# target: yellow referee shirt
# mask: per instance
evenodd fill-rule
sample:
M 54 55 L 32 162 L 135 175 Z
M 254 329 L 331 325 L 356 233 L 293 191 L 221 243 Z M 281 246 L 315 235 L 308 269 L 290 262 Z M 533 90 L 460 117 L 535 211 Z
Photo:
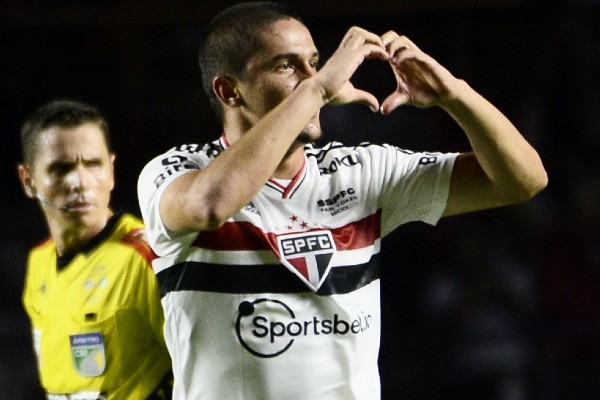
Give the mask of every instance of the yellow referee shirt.
M 162 331 L 164 320 L 158 285 L 150 263 L 154 256 L 146 242 L 142 222 L 132 215 L 122 214 L 113 216 L 102 232 L 77 253 L 58 258 L 54 242 L 49 240 L 33 249 L 29 255 L 23 300 L 24 306 L 31 321 L 34 346 L 37 357 L 40 380 L 50 399 L 81 400 L 99 399 L 114 400 L 145 399 L 156 388 L 171 366 Z

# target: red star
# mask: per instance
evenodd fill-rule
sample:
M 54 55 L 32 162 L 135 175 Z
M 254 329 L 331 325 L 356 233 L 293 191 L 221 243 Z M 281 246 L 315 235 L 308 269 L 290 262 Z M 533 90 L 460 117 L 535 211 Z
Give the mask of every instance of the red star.
M 308 225 L 306 222 L 302 222 L 301 225 L 302 228 L 305 229 L 309 226 Z
M 298 219 L 298 217 L 294 215 L 290 218 L 292 222 L 296 222 Z

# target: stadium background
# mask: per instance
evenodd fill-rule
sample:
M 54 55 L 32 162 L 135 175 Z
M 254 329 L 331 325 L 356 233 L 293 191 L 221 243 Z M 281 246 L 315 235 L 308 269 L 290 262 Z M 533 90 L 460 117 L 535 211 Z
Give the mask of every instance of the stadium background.
M 442 220 L 436 228 L 418 224 L 405 226 L 384 241 L 382 373 L 384 399 L 589 400 L 600 398 L 600 164 L 597 158 L 600 142 L 600 2 L 596 0 L 450 0 L 322 1 L 289 1 L 304 17 L 325 59 L 351 24 L 381 33 L 390 28 L 406 35 L 456 75 L 463 78 L 507 114 L 540 152 L 551 179 L 548 189 L 526 204 Z M 176 144 L 209 141 L 221 132 L 202 92 L 196 52 L 203 26 L 216 11 L 232 1 L 65 1 L 0 1 L 0 168 L 2 187 L 0 206 L 0 399 L 40 399 L 27 322 L 20 300 L 27 249 L 46 237 L 46 228 L 37 205 L 22 194 L 14 169 L 19 156 L 18 130 L 24 116 L 43 103 L 55 97 L 77 98 L 97 105 L 109 117 L 117 159 L 117 183 L 112 204 L 138 213 L 135 186 L 138 172 L 148 159 Z M 403 107 L 388 118 L 373 115 L 358 105 L 325 109 L 322 114 L 326 136 L 350 144 L 365 140 L 390 143 L 414 150 L 454 150 L 467 148 L 467 142 L 451 119 L 441 111 Z M 380 63 L 366 61 L 353 81 L 382 97 L 393 88 L 392 76 Z

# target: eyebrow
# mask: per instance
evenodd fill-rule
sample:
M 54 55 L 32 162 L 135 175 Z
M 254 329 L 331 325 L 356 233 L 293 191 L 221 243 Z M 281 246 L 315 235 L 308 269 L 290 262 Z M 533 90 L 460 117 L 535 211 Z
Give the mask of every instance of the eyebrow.
M 95 163 L 102 162 L 102 157 L 94 157 L 96 156 L 88 158 L 80 158 L 72 160 L 64 159 L 57 159 L 50 162 L 47 166 L 48 170 L 65 167 L 70 167 L 79 163 L 80 162 L 84 164 Z
M 301 57 L 299 53 L 290 52 L 288 53 L 284 53 L 276 55 L 270 60 L 274 61 L 278 61 L 282 59 L 296 59 Z M 312 59 L 316 58 L 320 58 L 320 54 L 317 50 L 316 52 L 312 53 L 310 58 Z

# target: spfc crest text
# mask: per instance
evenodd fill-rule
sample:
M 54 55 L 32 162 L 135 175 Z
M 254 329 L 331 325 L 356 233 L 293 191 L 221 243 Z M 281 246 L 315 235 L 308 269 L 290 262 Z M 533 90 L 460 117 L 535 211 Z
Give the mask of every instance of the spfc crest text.
M 336 246 L 330 231 L 322 230 L 291 234 L 281 235 L 277 237 L 278 247 L 280 258 L 283 264 L 307 284 L 313 291 L 317 291 L 329 273 L 331 260 L 336 251 Z

